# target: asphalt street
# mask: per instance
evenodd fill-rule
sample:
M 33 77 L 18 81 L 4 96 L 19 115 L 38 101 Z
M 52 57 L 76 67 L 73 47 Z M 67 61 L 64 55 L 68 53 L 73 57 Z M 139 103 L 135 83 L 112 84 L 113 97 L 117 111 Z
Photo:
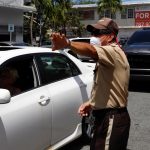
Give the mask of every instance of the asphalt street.
M 140 84 L 132 86 L 130 89 L 128 100 L 129 100 L 128 104 L 128 108 L 131 119 L 131 126 L 129 139 L 128 144 L 128 150 L 150 150 L 150 89 L 148 86 L 150 83 L 148 84 Z M 83 143 L 81 138 L 78 139 L 62 148 L 59 150 L 89 150 L 89 143 Z

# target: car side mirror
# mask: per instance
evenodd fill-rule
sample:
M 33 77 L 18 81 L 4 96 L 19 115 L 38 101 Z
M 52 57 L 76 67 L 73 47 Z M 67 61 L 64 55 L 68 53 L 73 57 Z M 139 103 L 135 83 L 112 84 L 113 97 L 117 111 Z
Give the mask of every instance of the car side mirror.
M 9 90 L 5 89 L 0 89 L 0 104 L 4 104 L 9 103 L 11 98 L 11 94 L 10 94 Z

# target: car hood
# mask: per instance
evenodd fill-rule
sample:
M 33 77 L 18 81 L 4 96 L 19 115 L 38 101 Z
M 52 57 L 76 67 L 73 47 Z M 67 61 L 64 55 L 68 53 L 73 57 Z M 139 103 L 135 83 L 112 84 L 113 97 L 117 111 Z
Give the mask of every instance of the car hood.
M 124 51 L 128 53 L 150 53 L 150 45 L 146 45 L 142 44 L 143 45 L 134 44 L 136 45 L 132 44 L 134 45 L 127 45 L 124 47 Z

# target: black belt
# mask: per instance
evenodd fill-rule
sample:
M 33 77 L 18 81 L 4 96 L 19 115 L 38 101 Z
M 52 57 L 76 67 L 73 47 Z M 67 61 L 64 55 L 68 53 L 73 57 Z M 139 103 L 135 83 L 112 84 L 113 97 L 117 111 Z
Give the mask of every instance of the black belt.
M 97 117 L 101 117 L 101 116 L 105 115 L 109 114 L 107 115 L 112 114 L 119 114 L 125 112 L 127 112 L 127 108 L 125 107 L 121 108 L 108 108 L 104 109 L 94 110 L 92 112 L 93 116 Z

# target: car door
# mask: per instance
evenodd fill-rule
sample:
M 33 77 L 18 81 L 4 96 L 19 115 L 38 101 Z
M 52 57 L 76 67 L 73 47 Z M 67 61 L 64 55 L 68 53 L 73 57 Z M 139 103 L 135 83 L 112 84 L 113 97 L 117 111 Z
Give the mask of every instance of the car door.
M 21 93 L 11 97 L 11 101 L 9 103 L 5 104 L 0 104 L 0 118 L 1 116 L 0 125 L 1 134 L 0 137 L 0 149 L 5 150 L 42 150 L 48 147 L 50 143 L 51 128 L 51 124 L 48 125 L 48 128 L 46 128 L 47 122 L 50 123 L 51 121 L 51 112 L 50 114 L 51 109 L 49 103 L 49 94 L 46 88 L 47 87 L 39 87 L 38 84 L 39 86 L 37 75 L 35 71 L 36 70 L 32 56 L 25 56 L 21 57 L 17 57 L 6 62 L 5 64 L 1 65 L 1 68 L 11 65 L 10 66 L 16 67 L 18 71 L 18 81 L 17 85 L 21 88 Z M 48 113 L 48 116 L 44 115 Z
M 88 94 L 86 88 L 86 83 L 84 83 L 80 77 L 82 76 L 81 72 L 80 71 L 76 65 L 69 59 L 65 56 L 61 54 L 55 53 L 51 54 L 47 54 L 39 55 L 37 56 L 37 60 L 41 77 L 41 82 L 42 86 L 45 86 L 49 90 L 50 98 L 50 103 L 52 111 L 52 120 L 51 124 L 52 130 L 51 145 L 53 145 L 70 136 L 70 140 L 74 138 L 75 138 L 81 134 L 81 130 L 78 130 L 81 125 L 81 119 L 79 115 L 77 113 L 79 107 L 83 101 L 88 99 Z

